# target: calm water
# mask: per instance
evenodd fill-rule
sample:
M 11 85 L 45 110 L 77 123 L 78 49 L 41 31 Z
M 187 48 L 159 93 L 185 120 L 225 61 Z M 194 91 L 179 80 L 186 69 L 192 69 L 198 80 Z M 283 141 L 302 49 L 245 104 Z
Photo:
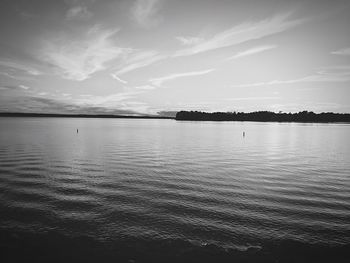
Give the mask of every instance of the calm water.
M 131 259 L 145 247 L 154 254 L 169 249 L 175 256 L 189 249 L 212 248 L 216 251 L 245 251 L 249 248 L 262 249 L 269 244 L 279 244 L 289 240 L 304 244 L 335 247 L 350 244 L 350 124 L 309 124 L 230 122 L 180 122 L 172 120 L 96 119 L 36 118 L 0 118 L 0 229 L 4 234 L 0 240 L 9 251 L 20 245 L 24 249 L 36 242 L 41 246 L 55 239 L 50 249 L 72 242 L 73 246 L 82 240 L 91 247 L 98 247 L 101 255 L 105 248 L 114 244 L 136 252 L 128 255 Z

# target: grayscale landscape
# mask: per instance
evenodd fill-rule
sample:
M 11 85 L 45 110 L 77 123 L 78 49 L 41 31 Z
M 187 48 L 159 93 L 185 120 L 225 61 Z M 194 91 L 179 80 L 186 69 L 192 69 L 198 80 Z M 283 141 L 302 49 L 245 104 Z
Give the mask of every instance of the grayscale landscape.
M 141 262 L 350 262 L 350 1 L 317 0 L 74 0 L 0 0 L 0 262 Z

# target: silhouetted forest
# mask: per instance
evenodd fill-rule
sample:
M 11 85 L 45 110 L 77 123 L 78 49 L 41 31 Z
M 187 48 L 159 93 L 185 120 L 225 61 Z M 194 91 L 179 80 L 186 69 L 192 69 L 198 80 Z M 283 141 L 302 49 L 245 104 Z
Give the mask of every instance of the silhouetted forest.
M 316 114 L 318 113 L 306 111 L 295 113 L 278 113 L 267 111 L 260 111 L 247 113 L 241 112 L 217 112 L 211 113 L 196 111 L 181 111 L 176 114 L 176 120 L 204 121 L 248 121 L 271 122 L 350 122 L 350 114 L 336 113 L 329 112 Z

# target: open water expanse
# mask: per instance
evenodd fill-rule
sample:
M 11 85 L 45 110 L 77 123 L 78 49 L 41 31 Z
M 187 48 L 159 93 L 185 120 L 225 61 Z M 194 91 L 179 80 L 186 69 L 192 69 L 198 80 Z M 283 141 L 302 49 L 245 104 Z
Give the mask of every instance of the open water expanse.
M 168 120 L 52 118 L 5 118 L 0 118 L 0 249 L 2 262 L 27 262 L 31 260 L 46 262 L 110 262 L 202 262 L 206 261 L 219 262 L 316 262 L 320 261 L 349 262 L 350 228 L 350 124 L 255 123 L 251 122 L 192 122 Z

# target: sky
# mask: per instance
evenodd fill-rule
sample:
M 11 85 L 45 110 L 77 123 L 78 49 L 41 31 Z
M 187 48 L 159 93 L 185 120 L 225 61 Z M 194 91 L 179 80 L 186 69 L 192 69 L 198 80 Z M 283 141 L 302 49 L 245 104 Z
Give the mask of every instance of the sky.
M 0 112 L 78 113 L 95 114 L 162 114 L 182 110 L 217 111 L 242 111 L 247 112 L 260 110 L 294 112 L 305 110 L 317 112 L 350 112 L 350 1 L 344 0 L 141 0 L 0 0 Z

